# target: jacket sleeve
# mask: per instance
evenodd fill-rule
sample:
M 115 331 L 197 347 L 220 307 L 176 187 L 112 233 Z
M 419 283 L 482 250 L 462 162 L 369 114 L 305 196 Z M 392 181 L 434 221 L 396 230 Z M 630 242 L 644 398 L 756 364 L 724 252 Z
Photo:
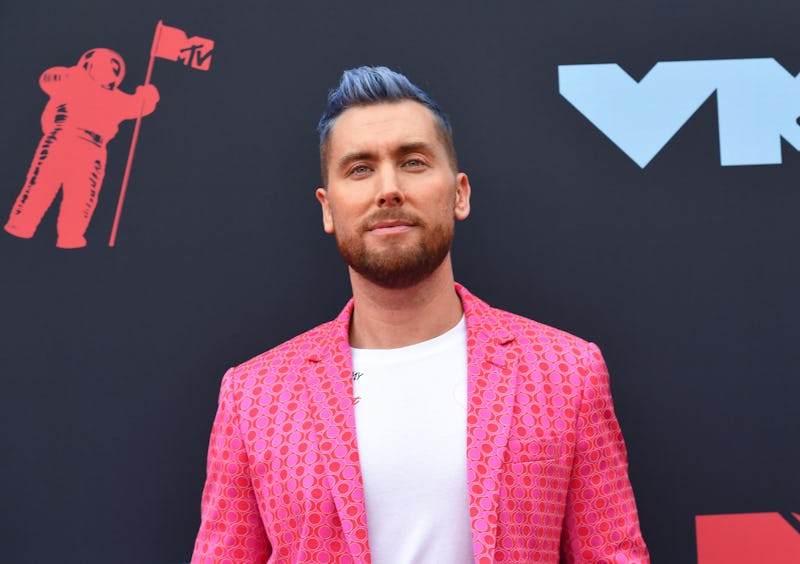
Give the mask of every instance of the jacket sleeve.
M 236 407 L 234 369 L 229 369 L 222 382 L 217 413 L 212 429 L 207 458 L 207 475 L 201 503 L 201 523 L 191 560 L 192 564 L 264 564 L 272 551 L 264 529 L 249 471 L 248 456 L 241 432 L 239 416 Z
M 613 409 L 607 368 L 597 345 L 589 344 L 580 369 L 585 382 L 577 418 L 575 450 L 561 539 L 561 561 L 567 564 L 610 563 L 649 564 L 649 555 L 640 531 L 636 506 L 627 471 L 628 467 L 626 450 L 621 431 Z

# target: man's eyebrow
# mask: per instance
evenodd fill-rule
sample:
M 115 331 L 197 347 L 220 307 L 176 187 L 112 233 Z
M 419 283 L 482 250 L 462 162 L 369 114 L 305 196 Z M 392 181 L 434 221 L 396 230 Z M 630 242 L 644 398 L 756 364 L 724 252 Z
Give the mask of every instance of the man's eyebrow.
M 401 155 L 412 152 L 416 152 L 433 153 L 434 149 L 432 145 L 426 142 L 422 141 L 414 142 L 406 143 L 401 145 L 395 150 L 395 154 Z
M 359 160 L 371 160 L 374 156 L 372 153 L 364 151 L 353 151 L 355 152 L 348 153 L 341 157 L 337 162 L 337 168 L 341 169 L 346 167 L 350 163 Z

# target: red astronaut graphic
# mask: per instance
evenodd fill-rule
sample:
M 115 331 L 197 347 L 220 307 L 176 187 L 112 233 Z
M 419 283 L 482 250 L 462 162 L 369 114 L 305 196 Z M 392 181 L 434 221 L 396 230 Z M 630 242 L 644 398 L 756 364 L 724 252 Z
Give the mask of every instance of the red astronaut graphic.
M 120 55 L 108 49 L 96 48 L 86 52 L 74 67 L 52 67 L 40 76 L 39 85 L 50 97 L 41 117 L 43 135 L 32 161 L 26 181 L 11 211 L 5 230 L 16 237 L 32 238 L 42 218 L 61 188 L 62 196 L 57 222 L 57 248 L 77 248 L 86 246 L 85 233 L 94 212 L 102 185 L 106 166 L 106 145 L 117 133 L 120 122 L 152 113 L 160 98 L 155 85 L 138 86 L 132 95 L 118 90 L 125 74 L 125 63 Z

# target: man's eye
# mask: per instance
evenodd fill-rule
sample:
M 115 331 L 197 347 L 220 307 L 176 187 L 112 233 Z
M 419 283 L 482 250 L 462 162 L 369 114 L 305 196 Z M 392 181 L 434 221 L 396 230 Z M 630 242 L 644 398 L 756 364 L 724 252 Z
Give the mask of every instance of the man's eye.
M 419 167 L 424 166 L 424 162 L 418 159 L 411 159 L 407 161 L 406 161 L 403 166 L 411 168 L 415 168 Z
M 369 172 L 369 167 L 365 165 L 359 165 L 354 167 L 350 170 L 351 174 L 359 175 Z

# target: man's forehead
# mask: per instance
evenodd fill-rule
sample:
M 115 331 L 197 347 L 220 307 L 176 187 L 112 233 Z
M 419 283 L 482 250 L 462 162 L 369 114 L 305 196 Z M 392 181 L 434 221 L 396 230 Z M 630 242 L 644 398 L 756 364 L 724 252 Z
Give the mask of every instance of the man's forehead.
M 411 141 L 428 141 L 432 143 L 438 140 L 437 130 L 434 115 L 426 106 L 411 100 L 385 102 L 351 107 L 338 116 L 331 129 L 329 142 L 332 151 L 347 151 L 364 148 L 368 145 L 390 143 L 407 143 Z

